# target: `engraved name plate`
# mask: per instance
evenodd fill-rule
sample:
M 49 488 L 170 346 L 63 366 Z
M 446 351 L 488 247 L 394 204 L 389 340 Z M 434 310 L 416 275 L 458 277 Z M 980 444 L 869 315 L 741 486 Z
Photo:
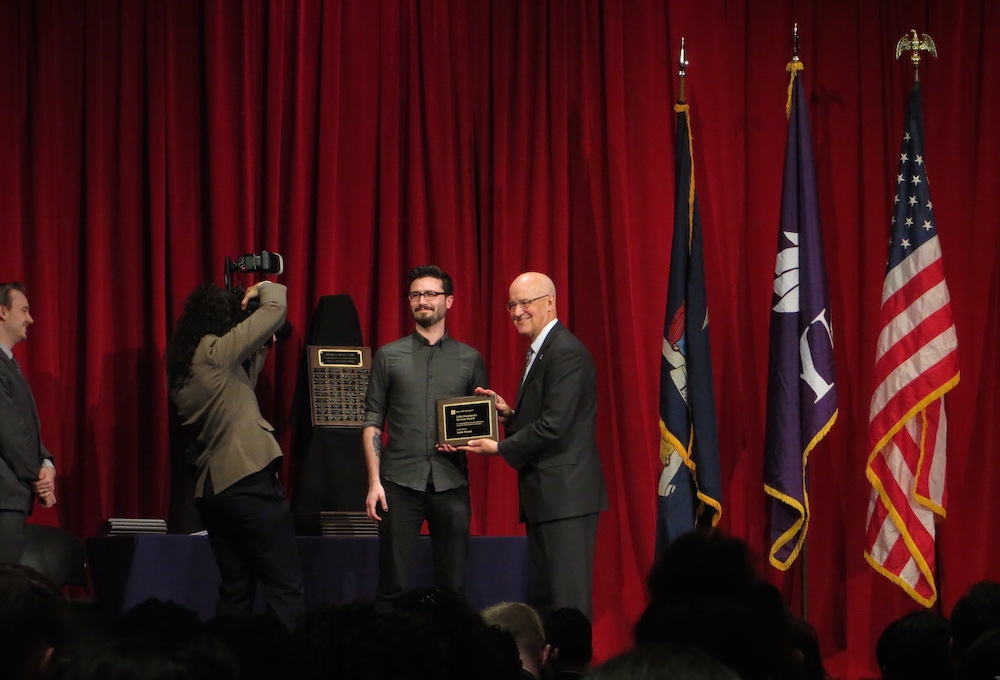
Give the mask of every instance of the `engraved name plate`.
M 362 426 L 364 418 L 364 400 L 370 376 L 371 352 L 370 347 L 307 346 L 312 426 L 349 428 Z
M 499 440 L 497 407 L 495 395 L 475 395 L 471 396 L 437 400 L 438 444 L 463 445 L 472 439 L 486 439 Z

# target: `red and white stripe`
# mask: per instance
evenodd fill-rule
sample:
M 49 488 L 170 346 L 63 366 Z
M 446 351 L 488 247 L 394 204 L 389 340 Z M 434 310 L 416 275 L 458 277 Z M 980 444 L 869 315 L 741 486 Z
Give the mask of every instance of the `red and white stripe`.
M 870 453 L 866 473 L 873 487 L 868 513 L 866 558 L 875 569 L 899 585 L 916 600 L 929 607 L 936 599 L 934 546 L 936 517 L 946 515 L 945 458 L 947 427 L 943 397 L 958 381 L 957 341 L 948 289 L 945 281 L 939 241 L 935 235 L 888 273 L 884 284 L 881 315 L 882 329 L 877 346 L 876 385 L 871 402 L 869 431 Z

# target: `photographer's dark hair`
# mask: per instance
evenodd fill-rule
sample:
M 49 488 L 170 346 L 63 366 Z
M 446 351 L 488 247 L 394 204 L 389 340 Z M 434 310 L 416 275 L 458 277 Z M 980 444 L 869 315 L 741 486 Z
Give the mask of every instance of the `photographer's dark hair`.
M 185 303 L 184 310 L 176 325 L 166 348 L 166 366 L 168 382 L 168 388 L 172 391 L 181 387 L 192 377 L 191 364 L 196 349 L 202 338 L 206 335 L 222 336 L 233 328 L 240 319 L 240 300 L 232 293 L 211 284 L 207 284 L 199 287 L 192 292 Z
M 15 290 L 26 296 L 26 292 L 22 283 L 16 281 L 14 282 L 0 283 L 0 304 L 6 308 L 10 309 L 12 302 L 12 292 Z
M 442 288 L 445 294 L 449 296 L 453 294 L 453 284 L 452 279 L 449 274 L 445 272 L 435 265 L 422 265 L 414 268 L 408 273 L 406 284 L 408 291 L 413 282 L 418 279 L 427 277 L 439 279 L 442 283 Z

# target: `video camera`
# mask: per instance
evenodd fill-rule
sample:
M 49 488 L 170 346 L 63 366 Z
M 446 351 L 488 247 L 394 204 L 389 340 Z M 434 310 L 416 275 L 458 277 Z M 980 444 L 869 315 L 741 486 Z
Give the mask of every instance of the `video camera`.
M 239 274 L 245 272 L 256 272 L 279 275 L 283 273 L 284 263 L 282 255 L 267 251 L 261 251 L 240 256 L 234 259 L 226 255 L 224 267 L 224 281 L 226 290 L 232 293 L 241 301 L 246 291 L 239 280 Z M 291 336 L 292 330 L 291 324 L 286 320 L 276 334 L 277 338 L 283 340 Z M 244 314 L 248 316 L 257 310 L 260 305 L 259 298 L 249 300 Z
M 228 256 L 225 257 L 224 278 L 226 290 L 240 295 L 241 299 L 246 290 L 240 286 L 238 280 L 234 285 L 233 274 L 243 272 L 258 272 L 274 274 L 283 274 L 283 257 L 279 254 L 266 251 L 239 256 L 234 260 Z

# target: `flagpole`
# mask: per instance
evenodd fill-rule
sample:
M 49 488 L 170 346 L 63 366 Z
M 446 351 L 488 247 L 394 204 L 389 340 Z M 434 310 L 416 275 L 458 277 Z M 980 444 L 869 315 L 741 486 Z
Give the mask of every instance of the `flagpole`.
M 926 51 L 933 56 L 937 56 L 936 46 L 932 38 L 927 33 L 923 34 L 922 39 L 918 39 L 916 29 L 910 29 L 909 33 L 900 38 L 896 47 L 896 58 L 899 59 L 904 51 L 909 51 L 913 70 L 914 85 L 919 83 L 919 64 L 921 60 L 920 50 Z M 935 570 L 934 577 L 935 592 L 939 592 L 938 575 Z M 935 564 L 937 564 L 938 545 L 935 540 L 934 549 Z M 937 599 L 936 604 L 939 612 L 941 608 L 940 599 Z
M 926 51 L 932 56 L 937 57 L 936 45 L 931 37 L 925 33 L 918 39 L 916 29 L 912 29 L 899 40 L 896 46 L 896 58 L 899 59 L 904 51 L 910 51 L 910 58 L 913 68 L 914 85 L 919 84 L 919 64 L 921 60 L 920 51 Z M 935 570 L 933 576 L 935 594 L 940 591 L 939 573 Z M 934 560 L 937 565 L 939 548 L 936 540 L 933 547 Z M 936 598 L 934 604 L 939 614 L 942 609 L 941 598 Z
M 680 53 L 678 65 L 679 89 L 678 103 L 682 104 L 686 103 L 685 85 L 686 69 L 688 62 L 686 59 L 685 39 L 682 35 L 681 40 Z
M 807 569 L 808 543 L 808 538 L 804 537 L 802 544 L 799 563 L 800 577 L 801 619 L 808 621 L 808 592 Z M 792 64 L 800 64 L 800 59 L 799 55 L 800 47 L 800 40 L 797 21 L 793 25 Z M 791 99 L 791 82 L 789 88 L 789 101 L 788 108 L 790 111 Z M 791 70 L 791 78 L 795 78 L 795 71 L 793 67 Z
M 793 24 L 793 49 L 792 62 L 796 63 L 800 61 L 799 54 L 800 42 L 797 22 Z

